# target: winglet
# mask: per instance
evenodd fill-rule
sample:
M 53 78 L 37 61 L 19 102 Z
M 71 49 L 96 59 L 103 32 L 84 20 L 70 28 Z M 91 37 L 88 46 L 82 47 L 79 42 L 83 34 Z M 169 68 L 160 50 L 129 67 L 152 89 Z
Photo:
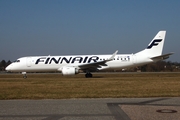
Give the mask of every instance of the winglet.
M 109 61 L 113 60 L 114 58 L 118 52 L 118 50 L 116 50 L 108 60 Z

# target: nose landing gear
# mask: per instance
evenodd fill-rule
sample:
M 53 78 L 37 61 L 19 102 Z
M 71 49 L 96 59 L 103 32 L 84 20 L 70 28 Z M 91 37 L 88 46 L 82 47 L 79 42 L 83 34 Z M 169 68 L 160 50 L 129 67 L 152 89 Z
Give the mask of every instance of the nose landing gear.
M 23 78 L 26 79 L 27 77 L 26 72 L 22 72 Z

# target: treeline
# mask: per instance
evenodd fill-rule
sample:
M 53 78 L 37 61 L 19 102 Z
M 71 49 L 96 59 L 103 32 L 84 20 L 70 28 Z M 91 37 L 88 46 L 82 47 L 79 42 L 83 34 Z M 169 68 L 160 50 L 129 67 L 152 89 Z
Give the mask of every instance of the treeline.
M 149 64 L 137 67 L 124 69 L 120 70 L 115 70 L 118 72 L 122 71 L 123 72 L 180 72 L 180 63 L 176 62 L 166 61 L 160 61 L 158 62 Z M 10 59 L 9 61 L 2 60 L 0 63 L 0 71 L 5 71 L 5 69 L 10 63 L 11 65 L 11 63 Z M 111 72 L 109 71 L 115 71 L 113 70 L 107 70 L 107 71 Z
M 123 69 L 120 71 L 125 72 L 180 72 L 180 63 L 176 62 L 166 61 L 159 61 L 159 62 L 148 64 L 141 66 L 139 66 L 132 68 Z
M 145 65 L 140 67 L 139 68 L 140 71 L 145 72 L 179 72 L 180 70 L 180 63 L 176 62 L 166 61 L 161 61 L 154 63 Z
M 8 65 L 12 63 L 10 60 L 6 62 L 7 61 L 3 60 L 0 62 L 0 71 L 5 71 L 5 69 Z

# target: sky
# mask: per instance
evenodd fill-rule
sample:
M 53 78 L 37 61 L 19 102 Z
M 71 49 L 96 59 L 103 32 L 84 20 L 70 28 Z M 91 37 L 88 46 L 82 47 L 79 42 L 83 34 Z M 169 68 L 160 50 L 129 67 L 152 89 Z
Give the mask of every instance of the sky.
M 167 30 L 163 53 L 175 52 L 167 61 L 180 62 L 180 13 L 180 0 L 175 0 L 171 1 L 167 0 L 114 0 L 0 0 L 0 60 L 9 60 L 13 61 L 18 58 L 26 56 L 58 55 L 101 54 L 113 54 L 117 49 L 119 54 L 129 54 L 138 52 L 146 48 L 149 43 L 160 30 Z

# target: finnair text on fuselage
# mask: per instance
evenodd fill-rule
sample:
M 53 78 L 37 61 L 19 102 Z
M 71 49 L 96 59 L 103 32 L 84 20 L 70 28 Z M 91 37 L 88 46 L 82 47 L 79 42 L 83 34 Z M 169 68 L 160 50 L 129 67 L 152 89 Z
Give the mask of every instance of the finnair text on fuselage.
M 69 56 L 67 57 L 41 57 L 36 60 L 35 64 L 39 64 L 43 63 L 46 64 L 66 64 L 81 63 L 89 63 L 101 61 L 106 59 L 107 57 L 90 56 L 83 56 L 85 57 L 80 56 L 72 57 L 73 56 Z M 118 55 L 117 60 L 126 61 L 130 61 L 130 56 L 119 56 Z

